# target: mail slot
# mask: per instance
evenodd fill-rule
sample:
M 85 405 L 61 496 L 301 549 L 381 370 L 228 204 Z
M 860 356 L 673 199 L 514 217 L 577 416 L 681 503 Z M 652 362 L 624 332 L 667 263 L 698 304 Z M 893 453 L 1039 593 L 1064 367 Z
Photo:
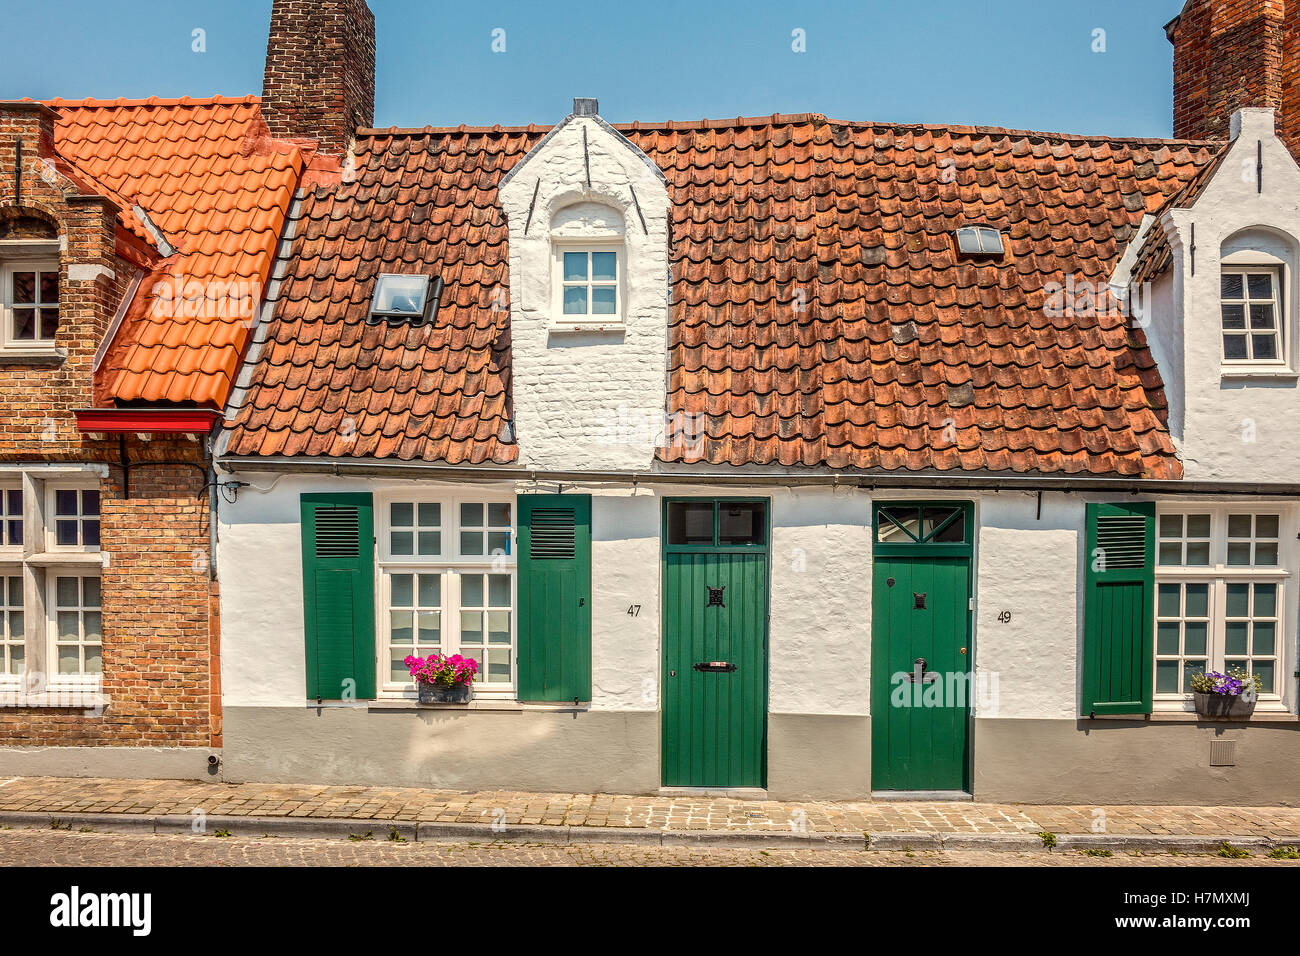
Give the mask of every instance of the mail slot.
M 723 661 L 714 661 L 712 662 L 698 662 L 693 665 L 695 670 L 701 672 L 733 672 L 737 670 L 737 665 Z

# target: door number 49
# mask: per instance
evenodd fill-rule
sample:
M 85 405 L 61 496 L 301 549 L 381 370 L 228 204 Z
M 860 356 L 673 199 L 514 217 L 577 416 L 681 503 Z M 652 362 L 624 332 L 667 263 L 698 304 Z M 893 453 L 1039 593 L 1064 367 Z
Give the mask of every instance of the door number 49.
M 1012 612 L 1008 610 L 1003 610 L 998 614 L 997 619 L 999 622 L 1004 624 L 1009 623 L 1012 619 Z

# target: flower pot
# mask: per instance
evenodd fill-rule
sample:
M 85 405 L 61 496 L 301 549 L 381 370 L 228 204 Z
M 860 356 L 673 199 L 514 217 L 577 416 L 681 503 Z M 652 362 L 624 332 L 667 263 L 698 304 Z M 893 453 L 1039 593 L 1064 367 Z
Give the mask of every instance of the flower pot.
M 1228 718 L 1250 716 L 1255 708 L 1257 695 L 1253 694 L 1224 695 L 1207 692 L 1193 692 L 1195 709 L 1199 715 L 1211 717 Z
M 420 703 L 468 703 L 471 696 L 471 686 L 468 682 L 450 685 L 438 683 L 417 682 L 418 698 Z

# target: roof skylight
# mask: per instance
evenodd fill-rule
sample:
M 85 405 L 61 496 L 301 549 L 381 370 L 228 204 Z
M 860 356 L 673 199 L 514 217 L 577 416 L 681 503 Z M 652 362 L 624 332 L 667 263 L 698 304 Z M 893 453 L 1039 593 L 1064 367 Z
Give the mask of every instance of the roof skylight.
M 381 274 L 377 280 L 370 313 L 371 319 L 407 320 L 418 322 L 424 319 L 428 311 L 431 289 L 435 284 L 427 275 L 393 274 Z M 441 290 L 441 280 L 436 283 L 434 299 Z
M 997 230 L 988 226 L 968 226 L 957 229 L 957 239 L 959 252 L 966 255 L 985 256 L 999 256 L 1003 254 L 1004 248 L 1001 233 Z

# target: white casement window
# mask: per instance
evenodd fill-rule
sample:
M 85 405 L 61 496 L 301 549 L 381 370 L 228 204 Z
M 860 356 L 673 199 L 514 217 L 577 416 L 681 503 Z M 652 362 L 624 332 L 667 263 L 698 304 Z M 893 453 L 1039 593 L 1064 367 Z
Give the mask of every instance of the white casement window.
M 25 634 L 23 604 L 23 582 L 21 576 L 12 574 L 0 575 L 0 675 L 16 677 L 24 673 L 25 653 Z
M 1171 702 L 1187 698 L 1193 673 L 1241 668 L 1262 677 L 1261 700 L 1279 702 L 1287 688 L 1285 613 L 1293 578 L 1284 542 L 1296 536 L 1286 510 L 1278 507 L 1247 510 L 1235 505 L 1216 505 L 1160 508 L 1157 518 L 1155 697 Z
M 27 692 L 70 690 L 77 694 L 97 690 L 102 670 L 102 617 L 100 595 L 101 556 L 99 525 L 99 492 L 96 479 L 65 475 L 46 477 L 35 471 L 20 476 L 18 483 L 0 483 L 0 687 L 9 692 L 30 684 Z
M 1283 364 L 1285 360 L 1283 336 L 1283 305 L 1281 293 L 1281 269 L 1271 266 L 1256 266 L 1224 265 L 1221 272 L 1221 309 L 1223 356 L 1225 363 L 1248 363 Z
M 51 653 L 51 679 L 97 678 L 102 672 L 102 622 L 99 572 L 68 569 L 51 569 L 47 576 L 50 592 L 46 602 L 49 610 Z
M 47 512 L 47 547 L 51 550 L 66 548 L 70 549 L 91 550 L 98 549 L 100 544 L 99 492 L 97 488 L 83 488 L 51 486 L 49 490 L 49 506 Z
M 59 264 L 57 260 L 29 260 L 17 259 L 6 263 L 0 270 L 0 291 L 3 313 L 0 329 L 0 346 L 11 351 L 53 351 L 59 320 Z
M 620 286 L 620 248 L 595 246 L 583 248 L 557 246 L 557 266 L 559 270 L 560 303 L 561 321 L 596 325 L 622 323 Z
M 389 695 L 415 694 L 404 658 L 434 654 L 470 656 L 480 664 L 474 692 L 480 696 L 513 696 L 515 685 L 515 559 L 512 497 L 396 494 L 377 503 L 380 565 L 379 677 L 382 690 Z

